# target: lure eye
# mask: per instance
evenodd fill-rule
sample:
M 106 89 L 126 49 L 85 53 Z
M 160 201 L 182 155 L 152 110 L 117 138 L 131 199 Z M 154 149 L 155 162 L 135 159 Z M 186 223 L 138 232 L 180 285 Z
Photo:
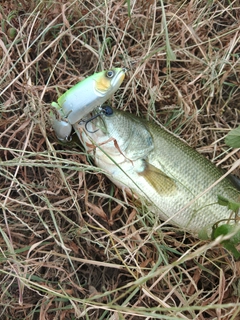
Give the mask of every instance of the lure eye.
M 106 77 L 110 79 L 114 77 L 115 73 L 113 70 L 110 70 L 106 72 Z
M 106 106 L 103 108 L 103 112 L 105 116 L 111 116 L 113 114 L 113 110 L 110 106 Z

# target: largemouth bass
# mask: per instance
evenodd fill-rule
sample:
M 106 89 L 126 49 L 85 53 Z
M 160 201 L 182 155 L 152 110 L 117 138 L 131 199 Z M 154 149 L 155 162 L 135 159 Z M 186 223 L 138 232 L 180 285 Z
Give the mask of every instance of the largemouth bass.
M 213 224 L 223 220 L 225 224 L 231 219 L 232 223 L 235 216 L 231 210 L 218 204 L 218 195 L 237 201 L 239 194 L 229 179 L 225 178 L 205 193 L 203 192 L 215 183 L 222 175 L 222 171 L 196 151 L 168 131 L 155 124 L 126 112 L 108 107 L 98 108 L 91 120 L 85 124 L 75 124 L 74 128 L 86 150 L 94 159 L 96 165 L 104 170 L 110 179 L 119 187 L 138 196 L 145 198 L 152 211 L 160 215 L 160 218 L 173 224 L 194 235 L 198 236 L 204 232 L 210 236 Z

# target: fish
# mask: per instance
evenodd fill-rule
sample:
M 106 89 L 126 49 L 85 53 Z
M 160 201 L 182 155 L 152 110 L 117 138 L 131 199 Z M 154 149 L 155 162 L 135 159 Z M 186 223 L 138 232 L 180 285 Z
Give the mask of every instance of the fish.
M 117 91 L 124 79 L 128 69 L 124 67 L 125 68 L 114 68 L 95 73 L 81 81 L 69 89 L 57 99 L 57 103 L 53 101 L 52 106 L 58 116 L 57 118 L 53 112 L 50 115 L 53 128 L 58 139 L 65 142 L 68 141 L 71 133 L 73 124 L 80 121 L 85 115 L 104 103 Z
M 206 158 L 176 136 L 163 127 L 125 111 L 118 110 L 110 106 L 103 106 L 95 110 L 91 119 L 87 124 L 75 124 L 74 129 L 88 154 L 93 158 L 96 166 L 102 169 L 113 183 L 127 194 L 134 195 L 139 199 L 144 199 L 146 206 L 163 220 L 199 238 L 206 237 L 210 238 L 214 224 L 226 222 L 237 223 L 235 219 L 236 213 L 218 203 L 218 195 L 233 201 L 239 200 L 239 193 L 228 177 L 226 177 L 216 184 L 214 183 L 223 176 L 223 172 Z

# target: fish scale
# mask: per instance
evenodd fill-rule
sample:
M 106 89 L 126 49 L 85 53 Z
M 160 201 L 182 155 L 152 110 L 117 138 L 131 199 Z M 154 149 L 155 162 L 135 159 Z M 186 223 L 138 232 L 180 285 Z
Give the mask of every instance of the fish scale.
M 119 187 L 135 194 L 139 197 L 144 198 L 147 206 L 164 220 L 168 220 L 172 224 L 196 236 L 204 231 L 210 236 L 213 225 L 221 220 L 227 221 L 233 216 L 233 212 L 226 207 L 218 204 L 218 195 L 234 201 L 239 201 L 239 194 L 229 179 L 225 178 L 200 197 L 198 196 L 222 177 L 222 171 L 196 151 L 168 131 L 155 124 L 126 112 L 114 109 L 111 115 L 102 114 L 89 124 L 88 130 L 79 124 L 74 126 L 78 135 L 88 152 L 92 155 L 97 166 L 104 169 L 109 178 Z M 96 146 L 89 149 L 90 142 Z

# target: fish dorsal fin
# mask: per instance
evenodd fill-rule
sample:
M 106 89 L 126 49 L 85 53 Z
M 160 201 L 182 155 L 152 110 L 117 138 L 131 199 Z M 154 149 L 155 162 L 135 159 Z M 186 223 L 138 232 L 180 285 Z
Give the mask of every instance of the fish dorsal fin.
M 154 188 L 159 195 L 169 195 L 173 193 L 176 189 L 176 184 L 174 180 L 170 177 L 165 174 L 164 172 L 152 165 L 146 161 L 144 161 L 144 170 L 140 172 L 138 172 L 139 175 L 145 178 L 150 185 Z

